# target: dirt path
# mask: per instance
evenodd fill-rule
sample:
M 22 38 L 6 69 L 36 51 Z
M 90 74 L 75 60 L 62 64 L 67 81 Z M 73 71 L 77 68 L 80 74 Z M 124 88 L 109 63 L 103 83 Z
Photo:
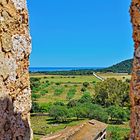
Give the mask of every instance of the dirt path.
M 102 81 L 104 81 L 104 77 L 103 79 L 101 76 L 99 76 L 95 73 L 92 74 L 98 79 Z

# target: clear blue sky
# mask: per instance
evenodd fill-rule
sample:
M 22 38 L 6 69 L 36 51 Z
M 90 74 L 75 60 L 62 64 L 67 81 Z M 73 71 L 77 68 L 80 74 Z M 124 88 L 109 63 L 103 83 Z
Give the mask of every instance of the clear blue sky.
M 129 13 L 130 0 L 39 0 L 41 1 L 33 0 L 28 0 L 28 5 L 30 17 L 30 27 L 32 39 L 32 44 L 33 48 L 32 53 L 30 58 L 31 62 L 31 67 L 49 67 L 51 66 L 56 67 L 63 66 L 61 67 L 75 66 L 79 67 L 80 66 L 105 67 L 116 63 L 129 58 L 132 58 L 133 54 L 133 50 L 132 29 L 131 27 Z

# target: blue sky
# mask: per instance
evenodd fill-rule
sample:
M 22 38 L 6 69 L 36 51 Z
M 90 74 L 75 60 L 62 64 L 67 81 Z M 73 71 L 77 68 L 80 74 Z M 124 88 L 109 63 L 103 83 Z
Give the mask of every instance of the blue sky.
M 133 49 L 132 30 L 130 22 L 129 12 L 130 0 L 80 0 L 39 0 L 41 1 L 33 0 L 28 0 L 28 5 L 30 17 L 30 27 L 32 39 L 32 47 L 33 45 L 32 53 L 30 59 L 31 67 L 51 67 L 49 66 L 58 67 L 66 67 L 70 66 L 83 67 L 106 67 L 126 59 L 132 58 L 133 54 Z

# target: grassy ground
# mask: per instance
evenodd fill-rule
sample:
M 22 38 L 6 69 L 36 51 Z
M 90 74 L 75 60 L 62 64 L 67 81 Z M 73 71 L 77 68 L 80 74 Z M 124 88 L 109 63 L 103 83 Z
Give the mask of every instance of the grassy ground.
M 71 81 L 72 82 L 77 82 L 75 83 L 79 82 L 83 82 L 87 81 L 88 82 L 99 81 L 98 79 L 91 75 L 89 76 L 69 76 L 53 75 L 37 74 L 30 74 L 31 77 L 44 77 L 49 78 L 47 79 L 53 82 L 67 82 Z M 126 73 L 98 73 L 96 74 L 106 79 L 107 78 L 115 78 L 119 80 L 130 79 L 131 77 L 132 76 Z
M 65 123 L 60 123 L 62 124 L 56 123 L 47 116 L 33 116 L 35 117 L 31 117 L 31 121 L 32 127 L 34 134 L 34 140 L 38 140 L 42 137 L 47 135 L 50 134 L 54 133 L 66 128 L 68 126 L 74 126 L 82 123 L 87 120 L 80 120 L 78 121 L 74 119 L 73 120 L 69 120 L 69 122 Z
M 129 123 L 125 123 L 121 125 L 108 125 L 107 132 L 107 140 L 126 140 L 123 138 L 128 138 L 130 131 Z
M 31 77 L 36 77 L 41 78 L 40 86 L 39 87 L 37 90 L 38 91 L 32 90 L 32 93 L 39 93 L 42 91 L 47 91 L 46 95 L 38 99 L 37 102 L 40 104 L 48 103 L 52 102 L 52 103 L 56 101 L 61 101 L 65 103 L 66 103 L 69 101 L 66 99 L 68 91 L 73 88 L 77 89 L 76 90 L 76 94 L 74 95 L 74 99 L 78 99 L 83 95 L 83 91 L 82 93 L 81 90 L 83 87 L 83 83 L 86 82 L 90 83 L 90 84 L 86 89 L 86 91 L 90 93 L 92 95 L 94 95 L 94 87 L 95 83 L 99 82 L 100 80 L 93 76 L 69 76 L 51 75 L 33 74 L 31 74 Z M 97 74 L 104 78 L 113 78 L 113 77 L 119 80 L 123 80 L 130 79 L 130 75 L 126 74 L 122 74 L 106 73 L 99 73 Z M 55 90 L 58 90 L 62 90 L 62 93 L 58 96 L 54 96 Z M 46 86 L 45 84 L 48 80 L 50 84 Z M 55 85 L 58 83 L 59 83 L 59 85 Z
M 65 103 L 68 102 L 67 98 L 67 94 L 69 90 L 74 88 L 76 91 L 76 92 L 73 98 L 75 99 L 79 99 L 83 94 L 84 93 L 80 90 L 83 88 L 83 83 L 88 81 L 89 85 L 86 89 L 86 92 L 88 92 L 92 95 L 94 95 L 94 84 L 97 82 L 99 82 L 99 80 L 93 76 L 76 76 L 72 77 L 64 76 L 48 76 L 42 75 L 34 76 L 36 75 L 31 75 L 31 77 L 36 77 L 41 78 L 40 83 L 40 85 L 34 90 L 32 90 L 32 93 L 39 94 L 41 93 L 39 92 L 45 91 L 49 92 L 47 93 L 43 96 L 38 99 L 37 100 L 38 103 L 41 104 L 59 101 L 61 101 Z M 61 90 L 62 93 L 60 95 L 56 96 L 55 93 L 56 90 Z M 46 81 L 49 81 L 49 85 L 46 85 Z
M 118 80 L 123 80 L 123 81 L 127 79 L 131 79 L 131 75 L 129 75 L 126 73 L 98 73 L 96 74 L 106 79 L 107 78 L 116 78 Z
M 31 74 L 30 77 L 34 77 L 45 78 L 51 82 L 55 82 L 68 83 L 68 82 L 75 83 L 92 82 L 95 81 L 99 81 L 96 77 L 92 76 L 67 76 L 55 75 L 51 75 L 37 74 Z

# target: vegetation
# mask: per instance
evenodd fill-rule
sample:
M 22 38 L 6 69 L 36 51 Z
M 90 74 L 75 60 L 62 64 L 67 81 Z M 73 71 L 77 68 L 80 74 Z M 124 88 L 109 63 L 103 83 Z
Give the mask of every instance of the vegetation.
M 74 98 L 74 96 L 76 93 L 76 88 L 72 88 L 68 91 L 67 95 L 67 99 L 70 100 L 73 98 Z
M 107 129 L 107 140 L 128 140 L 129 135 L 130 131 L 129 123 L 125 123 L 121 125 L 112 125 L 110 124 Z
M 110 119 L 111 121 L 115 121 L 116 124 L 122 124 L 124 120 L 125 121 L 126 121 L 130 118 L 128 118 L 130 114 L 127 112 L 129 111 L 127 111 L 121 107 L 119 106 L 111 106 L 107 109 L 108 115 L 109 113 Z
M 95 86 L 95 103 L 99 104 L 105 107 L 110 107 L 108 106 L 116 105 L 114 106 L 118 105 L 122 107 L 129 106 L 129 84 L 127 82 L 123 82 L 120 80 L 116 80 L 115 78 L 111 78 L 99 83 Z
M 66 121 L 68 122 L 60 123 L 54 121 L 54 119 L 53 121 L 51 117 L 47 116 L 32 116 L 31 119 L 32 128 L 34 133 L 34 139 L 36 140 L 40 140 L 40 139 L 42 136 L 54 133 L 64 129 L 69 126 L 74 126 L 82 123 L 86 121 L 87 120 L 78 120 L 78 121 L 74 119 L 70 120 Z
M 35 117 L 37 116 L 32 117 L 33 128 L 34 132 L 37 136 L 37 137 L 58 131 L 65 128 L 67 126 L 81 122 L 81 120 L 94 119 L 107 123 L 114 124 L 116 125 L 109 125 L 108 134 L 109 132 L 109 137 L 113 140 L 113 138 L 122 134 L 113 131 L 110 127 L 117 126 L 119 127 L 120 125 L 129 120 L 129 113 L 130 115 L 129 108 L 130 106 L 128 94 L 129 90 L 129 83 L 130 81 L 123 78 L 123 80 L 118 80 L 114 78 L 107 79 L 103 81 L 99 80 L 93 76 L 59 76 L 51 75 L 49 76 L 42 76 L 36 77 L 32 76 L 30 81 L 31 81 L 32 96 L 33 102 L 31 113 L 45 113 L 49 116 Z M 40 122 L 37 129 L 35 124 Z M 35 123 L 34 121 L 36 117 L 38 120 Z M 44 120 L 46 117 L 46 121 Z
M 37 73 L 41 73 L 49 75 L 69 75 L 67 76 L 72 75 L 93 75 L 93 72 L 101 72 L 106 73 L 106 72 L 121 73 L 131 73 L 132 63 L 133 59 L 130 59 L 126 60 L 112 66 L 105 68 L 91 69 L 93 68 L 89 69 L 76 70 L 64 71 L 52 71 L 36 72 Z M 74 76 L 71 77 L 74 78 Z
M 124 61 L 123 61 L 117 64 L 110 67 L 99 70 L 96 70 L 102 72 L 107 72 L 120 73 L 131 73 L 132 63 L 133 59 L 129 59 Z

